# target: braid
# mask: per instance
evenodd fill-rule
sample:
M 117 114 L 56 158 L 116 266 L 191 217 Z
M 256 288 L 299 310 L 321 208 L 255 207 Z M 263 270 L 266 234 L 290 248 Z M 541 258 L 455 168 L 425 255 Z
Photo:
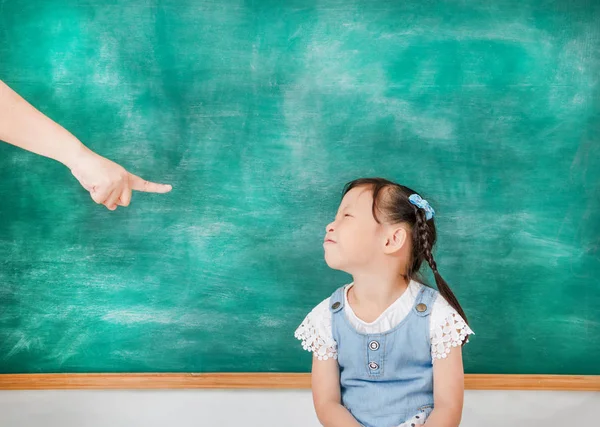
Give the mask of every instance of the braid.
M 433 271 L 437 271 L 437 267 L 433 259 L 431 252 L 431 246 L 429 232 L 424 212 L 420 208 L 415 207 L 417 235 L 419 240 L 420 248 L 419 255 L 423 255 L 426 260 L 430 265 Z
M 428 263 L 432 271 L 433 271 L 438 290 L 444 298 L 458 313 L 464 320 L 468 324 L 466 316 L 456 297 L 446 282 L 439 273 L 437 266 L 432 253 L 433 240 L 430 234 L 424 210 L 415 207 L 416 221 L 416 229 L 418 240 L 418 248 L 415 248 L 415 258 L 424 258 Z

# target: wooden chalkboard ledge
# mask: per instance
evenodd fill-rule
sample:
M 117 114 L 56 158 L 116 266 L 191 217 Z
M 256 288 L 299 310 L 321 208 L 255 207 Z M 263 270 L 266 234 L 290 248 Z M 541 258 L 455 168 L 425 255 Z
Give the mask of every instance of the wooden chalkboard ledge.
M 0 374 L 0 390 L 103 389 L 265 389 L 303 389 L 310 388 L 310 375 L 305 373 L 204 373 L 200 374 L 186 373 L 150 373 L 146 374 Z M 600 376 L 544 375 L 507 375 L 467 374 L 465 378 L 465 388 L 472 390 L 559 390 L 582 391 L 600 391 Z

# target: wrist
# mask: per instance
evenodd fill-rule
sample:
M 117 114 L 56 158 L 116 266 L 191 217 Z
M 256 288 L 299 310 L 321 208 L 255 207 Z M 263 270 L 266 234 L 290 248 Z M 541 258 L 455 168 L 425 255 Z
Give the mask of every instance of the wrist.
M 62 144 L 60 150 L 55 158 L 58 161 L 64 165 L 71 170 L 75 169 L 82 161 L 83 159 L 91 154 L 91 150 L 90 150 L 78 140 L 74 137 L 71 137 L 72 139 Z

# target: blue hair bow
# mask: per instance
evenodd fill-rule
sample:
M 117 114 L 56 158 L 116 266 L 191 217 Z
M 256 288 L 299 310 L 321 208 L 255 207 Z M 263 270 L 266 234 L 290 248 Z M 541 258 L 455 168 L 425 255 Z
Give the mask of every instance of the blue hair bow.
M 409 198 L 410 203 L 411 203 L 421 209 L 425 210 L 426 215 L 426 219 L 429 220 L 434 217 L 435 213 L 434 209 L 433 209 L 427 201 L 427 200 L 422 199 L 418 194 L 412 194 Z

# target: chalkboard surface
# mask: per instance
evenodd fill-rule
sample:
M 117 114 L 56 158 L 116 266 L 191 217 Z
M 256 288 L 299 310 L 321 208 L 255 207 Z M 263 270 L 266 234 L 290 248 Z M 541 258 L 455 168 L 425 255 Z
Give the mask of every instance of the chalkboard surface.
M 360 176 L 384 176 L 420 190 L 436 209 L 440 238 L 437 254 L 441 272 L 455 289 L 477 334 L 464 350 L 467 373 L 600 374 L 600 253 L 600 3 L 596 1 L 360 1 L 356 0 L 278 1 L 9 0 L 0 2 L 0 78 L 96 151 L 147 178 L 175 185 L 169 195 L 136 195 L 130 208 L 110 212 L 94 204 L 62 165 L 0 143 L 0 372 L 307 372 L 311 361 L 292 334 L 307 312 L 350 278 L 328 269 L 322 258 L 323 229 L 335 213 L 343 183 Z

